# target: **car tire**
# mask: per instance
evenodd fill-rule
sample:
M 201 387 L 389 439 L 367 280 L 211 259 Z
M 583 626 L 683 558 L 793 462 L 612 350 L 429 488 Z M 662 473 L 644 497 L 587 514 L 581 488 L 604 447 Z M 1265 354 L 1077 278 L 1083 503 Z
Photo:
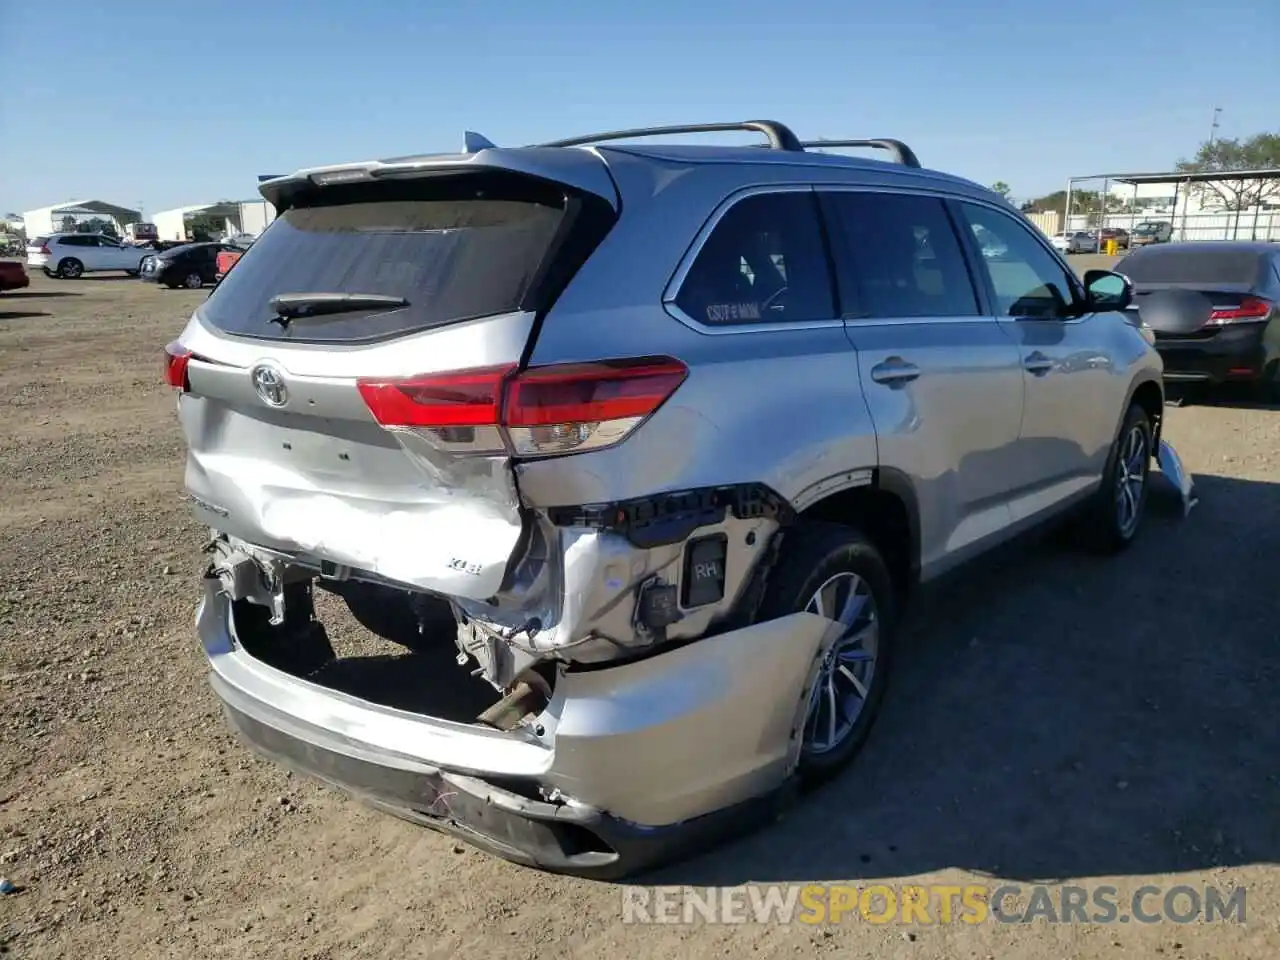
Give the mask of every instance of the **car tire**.
M 79 279 L 83 274 L 84 270 L 83 263 L 77 259 L 72 257 L 68 257 L 61 260 L 58 264 L 56 270 L 56 274 L 59 278 L 70 279 Z
M 1272 361 L 1265 368 L 1260 378 L 1253 386 L 1253 392 L 1255 401 L 1262 404 L 1271 405 L 1280 403 L 1280 361 Z
M 802 521 L 785 531 L 756 615 L 759 622 L 803 611 L 817 612 L 815 598 L 823 592 L 823 605 L 841 606 L 850 620 L 848 633 L 837 640 L 820 671 L 804 724 L 797 773 L 801 787 L 816 786 L 838 774 L 860 751 L 876 718 L 889 679 L 896 623 L 895 595 L 889 570 L 879 549 L 857 529 L 833 523 Z M 860 605 L 855 613 L 846 604 L 851 594 Z M 832 735 L 832 706 L 836 715 L 836 733 Z M 842 611 L 821 611 L 835 619 Z M 850 719 L 849 712 L 856 706 L 858 712 Z
M 198 272 L 192 271 L 185 275 L 183 281 L 183 286 L 188 289 L 200 289 L 204 284 L 204 277 Z
M 1115 553 L 1127 548 L 1137 537 L 1145 512 L 1151 465 L 1154 456 L 1153 433 L 1150 420 L 1142 407 L 1135 403 L 1129 407 L 1118 435 L 1109 453 L 1101 487 L 1091 503 L 1090 531 L 1092 544 L 1104 553 Z

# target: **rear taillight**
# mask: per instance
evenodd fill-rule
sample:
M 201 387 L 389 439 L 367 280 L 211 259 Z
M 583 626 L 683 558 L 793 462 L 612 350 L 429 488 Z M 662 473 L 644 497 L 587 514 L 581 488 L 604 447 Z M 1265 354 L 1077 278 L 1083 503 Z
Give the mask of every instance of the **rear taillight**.
M 48 256 L 52 254 L 52 252 L 47 245 L 42 245 L 38 251 L 39 254 Z
M 1214 308 L 1209 319 L 1209 324 L 1225 324 L 1261 320 L 1268 317 L 1272 309 L 1272 302 L 1261 298 L 1249 296 L 1243 298 L 1240 304 L 1235 307 Z
M 188 363 L 193 354 L 175 341 L 168 344 L 164 350 L 165 378 L 168 385 L 183 392 L 187 392 L 191 389 L 188 377 Z
M 478 452 L 505 448 L 520 456 L 542 456 L 598 449 L 621 441 L 670 397 L 688 375 L 687 367 L 678 360 L 663 357 L 545 366 L 518 372 L 515 366 L 492 367 L 393 380 L 361 379 L 357 388 L 377 421 L 387 428 L 422 428 L 436 446 Z

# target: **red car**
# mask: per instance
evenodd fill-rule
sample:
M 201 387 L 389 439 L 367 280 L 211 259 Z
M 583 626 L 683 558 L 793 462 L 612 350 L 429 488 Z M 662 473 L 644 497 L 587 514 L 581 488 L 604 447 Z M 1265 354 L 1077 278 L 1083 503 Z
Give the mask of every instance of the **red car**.
M 235 264 L 243 254 L 242 250 L 233 251 L 223 250 L 216 255 L 215 276 L 215 282 L 220 281 Z
M 0 292 L 28 287 L 30 281 L 24 264 L 20 261 L 0 261 Z

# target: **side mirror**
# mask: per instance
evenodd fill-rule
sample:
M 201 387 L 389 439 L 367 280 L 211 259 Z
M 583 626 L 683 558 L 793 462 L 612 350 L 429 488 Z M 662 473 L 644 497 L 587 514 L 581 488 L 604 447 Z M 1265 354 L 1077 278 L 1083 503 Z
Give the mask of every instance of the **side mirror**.
M 1126 276 L 1112 271 L 1094 269 L 1086 272 L 1084 278 L 1087 300 L 1086 309 L 1093 311 L 1112 311 L 1125 309 L 1133 302 L 1133 287 L 1131 282 Z

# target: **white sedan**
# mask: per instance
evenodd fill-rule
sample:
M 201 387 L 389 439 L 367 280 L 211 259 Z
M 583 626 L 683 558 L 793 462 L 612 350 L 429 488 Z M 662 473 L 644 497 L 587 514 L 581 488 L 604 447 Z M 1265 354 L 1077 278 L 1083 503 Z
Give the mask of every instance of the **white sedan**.
M 1085 231 L 1077 231 L 1072 233 L 1059 232 L 1050 238 L 1051 245 L 1060 252 L 1066 254 L 1078 253 L 1097 252 L 1097 237 L 1092 233 Z

